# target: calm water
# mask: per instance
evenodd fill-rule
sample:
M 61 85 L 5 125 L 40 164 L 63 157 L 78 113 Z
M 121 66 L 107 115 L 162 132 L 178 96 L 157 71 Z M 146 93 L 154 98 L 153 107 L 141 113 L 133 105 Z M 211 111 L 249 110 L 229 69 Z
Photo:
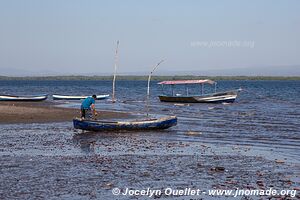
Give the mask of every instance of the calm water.
M 235 103 L 227 105 L 217 104 L 192 104 L 178 105 L 171 103 L 163 103 L 159 102 L 157 95 L 161 94 L 161 88 L 154 82 L 151 83 L 150 113 L 154 114 L 177 115 L 179 120 L 177 126 L 160 134 L 156 132 L 147 134 L 141 133 L 141 137 L 155 137 L 161 140 L 203 142 L 218 145 L 228 146 L 245 145 L 261 151 L 270 152 L 270 155 L 280 155 L 292 161 L 300 162 L 300 81 L 219 81 L 217 89 L 218 91 L 242 88 L 243 89 L 240 93 Z M 111 81 L 0 81 L 0 92 L 6 94 L 61 94 L 78 95 L 83 94 L 87 95 L 92 94 L 111 94 Z M 145 113 L 145 99 L 147 87 L 147 81 L 117 81 L 117 95 L 118 103 L 112 105 L 109 100 L 97 102 L 98 109 L 128 111 L 135 113 Z M 63 132 L 73 133 L 72 123 L 67 123 L 62 126 Z M 28 127 L 28 125 L 3 125 L 0 129 L 1 132 L 9 130 L 9 126 Z M 67 102 L 66 106 L 73 107 L 79 107 L 79 103 L 75 101 L 71 102 Z M 200 90 L 199 85 L 189 89 L 191 93 L 196 93 Z M 183 94 L 185 87 L 179 87 L 175 92 Z M 186 135 L 188 131 L 198 132 L 198 135 Z M 37 132 L 44 131 L 37 128 L 30 127 Z M 206 85 L 206 92 L 213 91 Z

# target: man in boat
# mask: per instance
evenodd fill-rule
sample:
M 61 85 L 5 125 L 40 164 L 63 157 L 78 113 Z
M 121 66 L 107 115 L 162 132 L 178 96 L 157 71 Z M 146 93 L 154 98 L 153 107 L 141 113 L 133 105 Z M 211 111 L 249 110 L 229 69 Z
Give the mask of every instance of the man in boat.
M 97 97 L 95 96 L 97 95 L 92 95 L 92 97 L 88 97 L 85 99 L 84 100 L 81 105 L 81 117 L 82 119 L 86 118 L 86 113 L 90 111 L 92 111 L 95 117 L 96 115 L 97 117 L 97 113 L 95 109 L 95 101 Z

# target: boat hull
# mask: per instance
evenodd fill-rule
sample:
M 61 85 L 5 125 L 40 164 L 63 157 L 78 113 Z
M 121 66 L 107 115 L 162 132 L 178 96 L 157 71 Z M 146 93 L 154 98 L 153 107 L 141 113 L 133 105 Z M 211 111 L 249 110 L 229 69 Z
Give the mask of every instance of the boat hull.
M 237 92 L 235 91 L 228 91 L 230 92 L 215 93 L 210 95 L 200 96 L 169 96 L 163 95 L 159 96 L 160 101 L 165 102 L 187 103 L 225 103 L 223 102 L 229 103 L 233 103 L 235 100 L 237 96 Z
M 153 119 L 136 121 L 113 122 L 105 121 L 82 120 L 80 119 L 73 119 L 73 124 L 75 129 L 78 129 L 90 131 L 117 131 L 124 130 L 128 131 L 143 130 L 145 130 L 166 129 L 176 125 L 177 123 L 177 117 L 173 116 L 169 116 L 171 117 L 165 117 L 157 119 Z
M 54 101 L 55 100 L 81 100 L 86 98 L 89 96 L 78 96 L 62 95 L 54 95 L 56 94 L 52 95 Z M 105 99 L 109 97 L 109 95 L 97 95 L 97 100 L 100 100 Z
M 30 102 L 43 101 L 47 99 L 48 95 L 34 96 L 21 96 L 5 95 L 0 95 L 0 101 L 23 101 Z

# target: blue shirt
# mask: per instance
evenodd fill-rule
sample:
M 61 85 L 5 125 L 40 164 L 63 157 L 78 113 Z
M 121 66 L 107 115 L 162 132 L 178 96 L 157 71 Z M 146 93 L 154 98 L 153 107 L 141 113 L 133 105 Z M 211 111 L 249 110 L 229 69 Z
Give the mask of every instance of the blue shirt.
M 81 106 L 83 109 L 90 109 L 90 106 L 93 104 L 95 104 L 95 99 L 91 97 L 87 97 L 82 103 Z

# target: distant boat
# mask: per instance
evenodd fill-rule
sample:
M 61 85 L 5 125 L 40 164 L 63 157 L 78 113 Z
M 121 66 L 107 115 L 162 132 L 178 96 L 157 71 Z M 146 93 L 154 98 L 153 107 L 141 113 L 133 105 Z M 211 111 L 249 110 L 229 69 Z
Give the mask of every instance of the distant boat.
M 53 100 L 81 100 L 86 98 L 90 96 L 78 96 L 62 95 L 58 95 L 54 94 L 53 96 L 52 94 Z M 100 100 L 105 99 L 109 97 L 109 94 L 104 94 L 106 95 L 97 95 L 97 100 Z
M 172 94 L 170 95 L 160 95 L 159 97 L 160 101 L 165 102 L 187 103 L 222 103 L 224 102 L 229 103 L 233 103 L 237 97 L 238 91 L 236 90 L 221 92 L 216 92 L 216 82 L 211 80 L 205 79 L 207 80 L 183 80 L 167 81 L 159 82 L 158 84 L 162 85 L 162 88 L 165 85 L 171 85 L 172 87 Z M 184 95 L 178 94 L 174 95 L 173 85 L 181 85 L 196 84 L 201 84 L 201 94 L 199 95 L 189 95 L 189 91 L 187 86 L 186 88 L 186 94 Z M 215 86 L 215 92 L 213 93 L 208 94 L 204 94 L 203 85 L 205 84 L 210 84 Z
M 0 95 L 0 101 L 28 101 L 33 102 L 46 100 L 48 96 L 49 95 L 45 94 L 43 95 L 25 95 L 21 96 L 9 95 Z
M 175 116 L 167 116 L 169 117 L 164 117 L 156 119 L 157 118 L 153 119 L 149 118 L 140 120 L 132 121 L 105 121 L 91 120 L 73 119 L 73 124 L 75 129 L 78 129 L 90 131 L 114 131 L 125 130 L 129 131 L 140 130 L 149 130 L 162 129 L 166 129 L 176 125 L 177 123 L 177 117 Z

